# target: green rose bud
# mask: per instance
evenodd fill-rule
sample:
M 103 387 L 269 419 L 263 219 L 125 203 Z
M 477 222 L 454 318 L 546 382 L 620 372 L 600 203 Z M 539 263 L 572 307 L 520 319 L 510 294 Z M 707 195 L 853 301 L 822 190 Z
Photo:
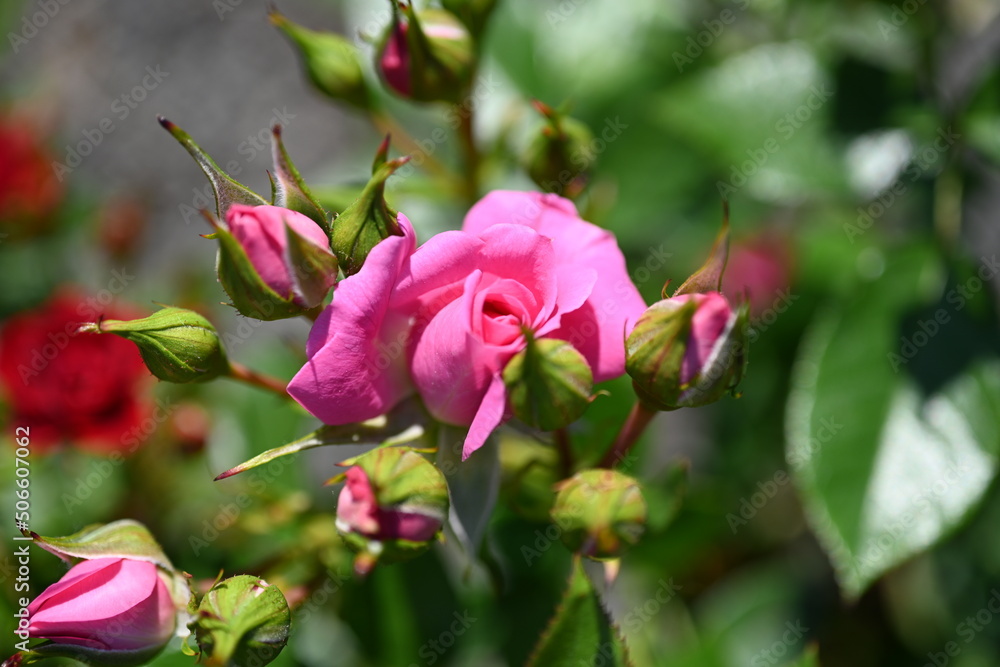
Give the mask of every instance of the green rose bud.
M 119 320 L 107 320 L 83 325 L 79 330 L 97 333 L 112 333 L 136 344 L 144 362 L 152 374 L 161 380 L 176 383 L 204 382 L 229 373 L 229 364 L 215 328 L 206 318 L 192 311 L 174 307 L 166 307 L 145 318 L 127 321 Z
M 518 418 L 528 424 L 547 431 L 555 430 L 566 426 L 581 416 L 589 405 L 593 382 L 592 371 L 583 356 L 566 341 L 551 339 L 530 340 L 526 348 L 512 358 L 504 369 L 503 378 L 507 388 L 509 402 Z
M 373 165 L 373 175 L 359 197 L 332 222 L 331 247 L 339 262 L 340 267 L 348 277 L 360 270 L 371 249 L 381 241 L 391 235 L 401 236 L 402 232 L 397 221 L 398 213 L 388 205 L 385 199 L 385 185 L 387 180 L 396 170 L 410 160 L 408 156 L 387 161 L 388 137 L 380 147 Z
M 619 557 L 625 548 L 638 542 L 643 532 L 647 514 L 647 508 L 637 481 L 632 478 L 613 470 L 586 470 L 561 483 L 551 515 L 556 524 L 562 529 L 561 538 L 564 544 L 573 551 L 594 559 L 610 559 Z
M 589 128 L 583 123 L 555 110 L 541 102 L 535 101 L 534 106 L 545 118 L 545 123 L 537 130 L 522 157 L 522 162 L 532 180 L 543 190 L 573 199 L 585 189 L 588 179 L 588 172 L 596 160 L 590 148 L 594 137 Z
M 433 9 L 416 12 L 411 5 L 404 6 L 402 12 L 405 18 L 401 17 L 398 6 L 393 1 L 393 20 L 384 37 L 377 56 L 377 68 L 386 86 L 402 97 L 421 102 L 443 101 L 457 103 L 466 92 L 472 75 L 475 58 L 473 43 L 465 27 L 448 11 Z
M 497 0 L 442 0 L 442 6 L 462 21 L 474 36 L 479 36 L 483 31 L 489 19 L 497 4 Z
M 197 615 L 191 626 L 202 654 L 204 664 L 210 667 L 219 666 L 243 667 L 249 665 L 266 665 L 276 658 L 287 642 L 291 620 L 290 611 L 282 590 L 255 576 L 240 575 L 219 582 L 204 596 L 197 609 Z
M 361 110 L 369 110 L 372 104 L 371 92 L 364 78 L 358 49 L 341 35 L 329 32 L 315 31 L 293 23 L 275 9 L 269 12 L 269 20 L 288 37 L 300 57 L 308 77 L 317 89 L 335 100 L 345 102 Z

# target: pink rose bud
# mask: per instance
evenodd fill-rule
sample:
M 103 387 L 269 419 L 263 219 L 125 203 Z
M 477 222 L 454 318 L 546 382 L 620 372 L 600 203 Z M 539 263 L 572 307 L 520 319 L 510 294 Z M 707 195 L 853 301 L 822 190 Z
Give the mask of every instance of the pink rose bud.
M 49 654 L 74 657 L 103 664 L 142 664 L 148 661 L 165 646 L 174 634 L 176 623 L 176 609 L 168 588 L 156 565 L 150 562 L 123 558 L 100 558 L 81 562 L 73 567 L 56 583 L 48 587 L 28 607 L 30 637 L 50 639 L 51 643 L 38 648 Z
M 448 489 L 442 473 L 421 455 L 406 448 L 388 447 L 375 450 L 344 463 L 352 465 L 345 474 L 346 481 L 338 500 L 336 525 L 348 546 L 358 553 L 354 567 L 359 574 L 365 574 L 377 560 L 388 562 L 407 560 L 423 552 L 441 528 L 448 512 Z
M 272 309 L 292 305 L 305 309 L 313 308 L 321 303 L 336 280 L 336 265 L 328 237 L 319 224 L 303 214 L 287 209 L 271 205 L 252 206 L 237 204 L 230 207 L 226 214 L 229 232 L 245 253 L 256 276 L 248 275 L 238 261 L 230 263 L 236 270 L 224 275 L 220 264 L 220 278 L 238 310 L 245 315 L 273 319 L 267 315 L 268 296 L 257 292 L 269 290 L 280 299 L 280 304 L 272 298 Z M 257 276 L 262 285 L 254 285 Z
M 666 410 L 703 405 L 717 400 L 728 391 L 732 391 L 742 378 L 746 357 L 747 340 L 746 329 L 748 310 L 746 305 L 734 310 L 722 293 L 714 292 L 681 294 L 655 303 L 640 317 L 626 343 L 627 359 L 626 368 L 641 399 L 652 409 Z
M 457 101 L 466 89 L 472 70 L 474 51 L 468 32 L 455 16 L 444 10 L 431 9 L 416 13 L 411 6 L 402 8 L 406 18 L 402 21 L 396 12 L 378 54 L 377 68 L 385 84 L 399 95 L 417 101 Z

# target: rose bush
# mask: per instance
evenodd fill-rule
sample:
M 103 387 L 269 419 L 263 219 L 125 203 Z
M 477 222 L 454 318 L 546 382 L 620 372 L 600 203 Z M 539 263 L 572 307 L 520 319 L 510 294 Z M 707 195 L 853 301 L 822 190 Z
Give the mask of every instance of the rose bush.
M 63 291 L 38 309 L 13 316 L 0 330 L 0 386 L 12 410 L 11 422 L 30 428 L 33 446 L 39 451 L 67 442 L 99 454 L 124 450 L 130 441 L 125 435 L 141 424 L 151 411 L 152 405 L 145 387 L 150 376 L 135 346 L 126 340 L 111 336 L 75 332 L 81 323 L 93 316 L 93 308 L 78 294 Z M 105 309 L 103 316 L 126 318 L 136 314 L 122 307 Z
M 506 392 L 501 374 L 507 362 L 527 345 L 527 336 L 563 339 L 575 346 L 592 368 L 595 381 L 608 380 L 624 373 L 624 340 L 630 327 L 646 307 L 631 279 L 613 234 L 581 219 L 572 203 L 556 195 L 495 190 L 470 209 L 461 230 L 439 234 L 417 249 L 413 229 L 404 215 L 398 215 L 403 235 L 386 238 L 374 248 L 360 271 L 339 284 L 333 300 L 314 325 L 307 344 L 308 361 L 289 385 L 288 392 L 316 417 L 329 424 L 355 423 L 384 413 L 416 389 L 433 416 L 446 423 L 470 427 L 462 455 L 467 458 L 505 418 Z

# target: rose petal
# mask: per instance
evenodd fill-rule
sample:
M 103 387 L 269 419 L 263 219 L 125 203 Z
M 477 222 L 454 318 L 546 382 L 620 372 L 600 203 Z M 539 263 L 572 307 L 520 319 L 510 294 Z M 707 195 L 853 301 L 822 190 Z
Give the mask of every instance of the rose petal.
M 415 237 L 408 220 L 401 214 L 398 219 L 405 236 L 390 236 L 372 249 L 361 270 L 338 284 L 334 299 L 310 334 L 307 352 L 312 351 L 309 360 L 290 382 L 288 393 L 312 414 L 327 424 L 343 424 L 363 421 L 383 414 L 410 391 L 405 358 L 409 313 L 400 309 L 388 310 L 390 297 L 401 269 L 414 250 Z
M 493 377 L 476 413 L 463 446 L 463 461 L 482 446 L 493 431 L 504 420 L 506 411 L 506 388 L 501 375 L 496 373 Z

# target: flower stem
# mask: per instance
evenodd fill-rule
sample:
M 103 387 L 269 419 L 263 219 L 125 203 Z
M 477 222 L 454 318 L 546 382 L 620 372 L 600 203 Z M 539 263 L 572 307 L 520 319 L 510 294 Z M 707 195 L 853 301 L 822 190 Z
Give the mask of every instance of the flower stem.
M 625 459 L 631 447 L 635 444 L 657 412 L 645 406 L 641 401 L 637 401 L 621 429 L 614 443 L 597 466 L 601 468 L 610 468 Z
M 240 363 L 231 361 L 230 366 L 229 377 L 235 380 L 272 392 L 284 398 L 289 399 L 290 397 L 287 392 L 287 383 L 279 379 L 255 371 Z
M 570 476 L 573 470 L 574 465 L 572 447 L 568 432 L 564 427 L 556 430 L 553 435 L 559 456 L 560 472 L 562 477 L 566 478 Z

